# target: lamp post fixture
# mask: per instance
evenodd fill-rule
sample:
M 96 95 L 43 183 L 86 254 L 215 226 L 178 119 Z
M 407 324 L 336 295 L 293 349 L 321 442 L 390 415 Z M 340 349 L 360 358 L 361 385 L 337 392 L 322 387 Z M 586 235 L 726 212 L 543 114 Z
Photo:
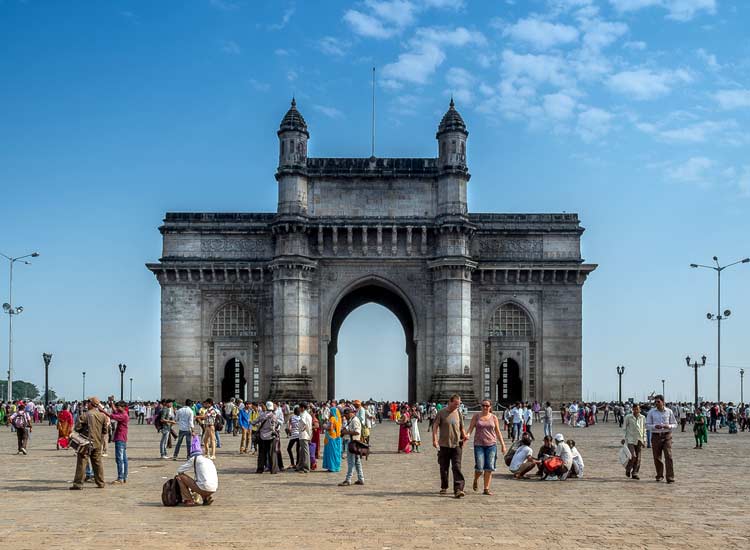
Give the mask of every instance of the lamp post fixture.
M 662 397 L 665 398 L 665 379 L 663 379 L 661 380 L 662 386 Z M 666 398 L 665 401 L 666 403 Z
M 82 373 L 83 381 L 82 398 L 81 402 L 85 401 L 85 381 L 86 373 L 84 370 Z
M 698 407 L 699 403 L 698 398 L 698 368 L 705 366 L 706 362 L 706 357 L 704 354 L 701 358 L 701 363 L 698 363 L 697 359 L 691 366 L 691 359 L 688 355 L 685 359 L 688 367 L 694 369 L 694 406 Z
M 729 308 L 722 313 L 721 308 L 721 271 L 738 264 L 750 263 L 750 258 L 745 258 L 723 266 L 719 265 L 718 257 L 714 255 L 713 260 L 717 265 L 713 266 L 698 264 L 689 264 L 693 268 L 705 268 L 714 270 L 717 274 L 717 314 L 707 313 L 707 319 L 717 322 L 717 402 L 721 402 L 721 398 L 720 394 L 721 388 L 721 378 L 720 374 L 721 364 L 721 321 L 727 318 L 732 314 Z
M 132 403 L 133 395 L 133 379 L 131 376 L 130 381 L 130 403 Z
M 12 297 L 13 267 L 16 260 L 30 266 L 31 262 L 25 260 L 25 258 L 33 257 L 34 258 L 39 256 L 38 251 L 18 257 L 10 257 L 0 252 L 0 255 L 9 261 L 9 301 L 2 305 L 3 309 L 9 316 L 8 356 L 8 373 L 7 396 L 8 402 L 12 402 L 13 357 L 12 346 L 12 336 L 13 316 L 20 314 L 23 310 L 22 306 L 14 307 Z
M 124 364 L 119 364 L 118 367 L 119 371 L 121 375 L 121 387 L 120 400 L 123 401 L 124 399 L 124 374 L 126 370 L 127 366 Z
M 48 381 L 48 371 L 50 363 L 52 358 L 52 354 L 48 353 L 43 353 L 43 358 L 45 370 L 45 412 L 47 409 L 49 404 Z
M 744 373 L 745 373 L 744 369 L 740 369 L 741 387 L 741 403 L 744 404 Z
M 617 366 L 616 371 L 619 377 L 619 397 L 618 402 L 622 404 L 622 375 L 624 374 L 625 368 L 624 366 Z

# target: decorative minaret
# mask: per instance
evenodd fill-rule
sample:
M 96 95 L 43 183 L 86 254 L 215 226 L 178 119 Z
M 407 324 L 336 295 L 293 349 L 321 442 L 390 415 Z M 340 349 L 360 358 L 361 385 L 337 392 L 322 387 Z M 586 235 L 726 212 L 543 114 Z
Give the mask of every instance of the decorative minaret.
M 470 257 L 469 245 L 474 229 L 467 216 L 467 186 L 470 176 L 466 164 L 466 142 L 468 134 L 463 120 L 451 98 L 448 110 L 442 118 L 436 136 L 439 148 L 438 165 L 438 194 L 436 256 L 428 265 L 432 273 L 435 310 L 435 334 L 439 335 L 435 341 L 436 372 L 433 378 L 432 401 L 443 402 L 453 393 L 461 394 L 465 402 L 475 403 L 475 378 L 471 373 L 471 275 L 477 265 Z
M 277 133 L 279 140 L 279 164 L 276 176 L 279 185 L 278 196 L 278 214 L 305 214 L 307 210 L 307 178 L 305 172 L 307 156 L 307 145 L 309 134 L 305 120 L 296 107 L 296 100 L 293 98 L 289 109 L 283 118 Z

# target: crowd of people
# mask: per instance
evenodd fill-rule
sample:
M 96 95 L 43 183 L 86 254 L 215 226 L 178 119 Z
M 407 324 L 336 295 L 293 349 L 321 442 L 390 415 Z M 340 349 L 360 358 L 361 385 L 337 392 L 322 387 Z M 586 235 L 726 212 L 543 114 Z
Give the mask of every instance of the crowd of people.
M 177 406 L 169 397 L 158 402 L 127 403 L 110 397 L 102 403 L 95 396 L 83 401 L 49 403 L 47 407 L 32 401 L 0 402 L 0 425 L 7 425 L 18 435 L 18 454 L 26 455 L 33 426 L 45 421 L 57 427 L 56 449 L 74 448 L 78 457 L 72 490 L 81 490 L 87 481 L 105 487 L 102 457 L 107 457 L 110 444 L 114 446 L 117 477 L 111 484 L 124 486 L 128 480 L 127 442 L 129 421 L 153 425 L 158 434 L 160 458 L 178 460 L 184 444 L 186 461 L 177 469 L 175 480 L 177 499 L 185 505 L 210 504 L 218 487 L 215 450 L 222 447 L 222 437 L 238 437 L 238 453 L 256 456 L 256 474 L 291 471 L 303 474 L 316 470 L 337 473 L 346 460 L 346 474 L 340 486 L 365 485 L 363 459 L 369 455 L 372 430 L 386 420 L 398 425 L 397 453 L 421 452 L 420 426 L 425 420 L 438 454 L 441 494 L 448 494 L 450 474 L 453 478 L 453 496 L 459 498 L 465 497 L 462 469 L 462 449 L 473 434 L 474 467 L 473 490 L 492 495 L 491 485 L 499 452 L 513 478 L 559 481 L 584 477 L 584 460 L 574 440 L 552 431 L 553 422 L 574 429 L 612 420 L 624 429 L 620 459 L 627 477 L 638 481 L 643 448 L 652 448 L 657 481 L 675 482 L 672 455 L 672 431 L 692 426 L 696 450 L 708 443 L 708 434 L 727 428 L 729 434 L 750 430 L 750 405 L 727 403 L 673 403 L 668 407 L 661 395 L 646 403 L 564 403 L 559 406 L 559 422 L 550 402 L 518 402 L 498 411 L 489 400 L 482 401 L 480 410 L 466 424 L 467 410 L 457 394 L 446 404 L 385 402 L 351 400 L 316 403 L 252 402 L 233 398 L 225 402 L 187 400 Z M 534 454 L 534 423 L 543 423 L 543 442 Z

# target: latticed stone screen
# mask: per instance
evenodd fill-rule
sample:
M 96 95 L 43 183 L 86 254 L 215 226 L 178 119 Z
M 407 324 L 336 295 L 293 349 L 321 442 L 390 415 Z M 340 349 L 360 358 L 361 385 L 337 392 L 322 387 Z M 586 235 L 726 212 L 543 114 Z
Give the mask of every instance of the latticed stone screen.
M 489 336 L 528 338 L 532 336 L 532 327 L 526 312 L 518 306 L 511 303 L 500 306 L 494 313 L 490 321 L 489 328 Z
M 240 336 L 244 337 L 256 335 L 256 330 L 254 318 L 247 309 L 238 304 L 231 303 L 222 307 L 215 316 L 212 326 L 211 335 L 215 337 L 225 337 Z

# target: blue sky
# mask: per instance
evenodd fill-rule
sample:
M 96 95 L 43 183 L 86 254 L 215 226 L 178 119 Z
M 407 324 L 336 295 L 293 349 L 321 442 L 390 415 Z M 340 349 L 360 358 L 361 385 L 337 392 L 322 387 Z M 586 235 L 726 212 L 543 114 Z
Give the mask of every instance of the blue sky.
M 15 377 L 42 382 L 41 352 L 53 351 L 52 386 L 67 397 L 80 396 L 81 371 L 87 371 L 87 392 L 112 393 L 119 379 L 115 364 L 125 361 L 134 380 L 134 396 L 157 396 L 159 376 L 159 288 L 143 264 L 160 256 L 158 227 L 165 211 L 274 211 L 276 200 L 276 130 L 293 93 L 311 129 L 311 156 L 369 156 L 370 67 L 377 66 L 377 156 L 436 156 L 435 129 L 452 93 L 469 128 L 470 210 L 500 212 L 578 212 L 586 229 L 583 241 L 584 258 L 601 265 L 584 287 L 584 398 L 612 398 L 616 388 L 615 365 L 625 364 L 624 393 L 641 398 L 667 379 L 667 392 L 688 399 L 692 394 L 692 377 L 682 357 L 706 353 L 715 364 L 715 328 L 704 316 L 715 309 L 715 280 L 712 272 L 688 269 L 690 262 L 708 263 L 714 254 L 727 262 L 750 255 L 750 132 L 750 3 L 734 0 L 551 0 L 476 2 L 453 0 L 407 0 L 350 2 L 256 2 L 237 0 L 62 2 L 0 0 L 0 198 L 0 252 L 15 255 L 38 249 L 42 255 L 30 266 L 17 266 L 13 295 L 25 310 L 16 323 Z M 338 361 L 339 385 L 357 393 L 373 386 L 358 380 L 358 372 L 382 371 L 382 394 L 405 395 L 406 363 L 397 319 L 378 306 L 365 306 L 344 323 Z M 734 311 L 723 332 L 723 398 L 739 399 L 739 366 L 750 367 L 750 357 L 744 345 L 750 322 L 750 265 L 740 265 L 725 273 L 723 305 Z M 702 394 L 715 397 L 715 365 L 701 371 Z M 0 296 L 7 300 L 7 268 L 0 270 Z M 5 370 L 7 340 L 0 337 L 0 362 Z

